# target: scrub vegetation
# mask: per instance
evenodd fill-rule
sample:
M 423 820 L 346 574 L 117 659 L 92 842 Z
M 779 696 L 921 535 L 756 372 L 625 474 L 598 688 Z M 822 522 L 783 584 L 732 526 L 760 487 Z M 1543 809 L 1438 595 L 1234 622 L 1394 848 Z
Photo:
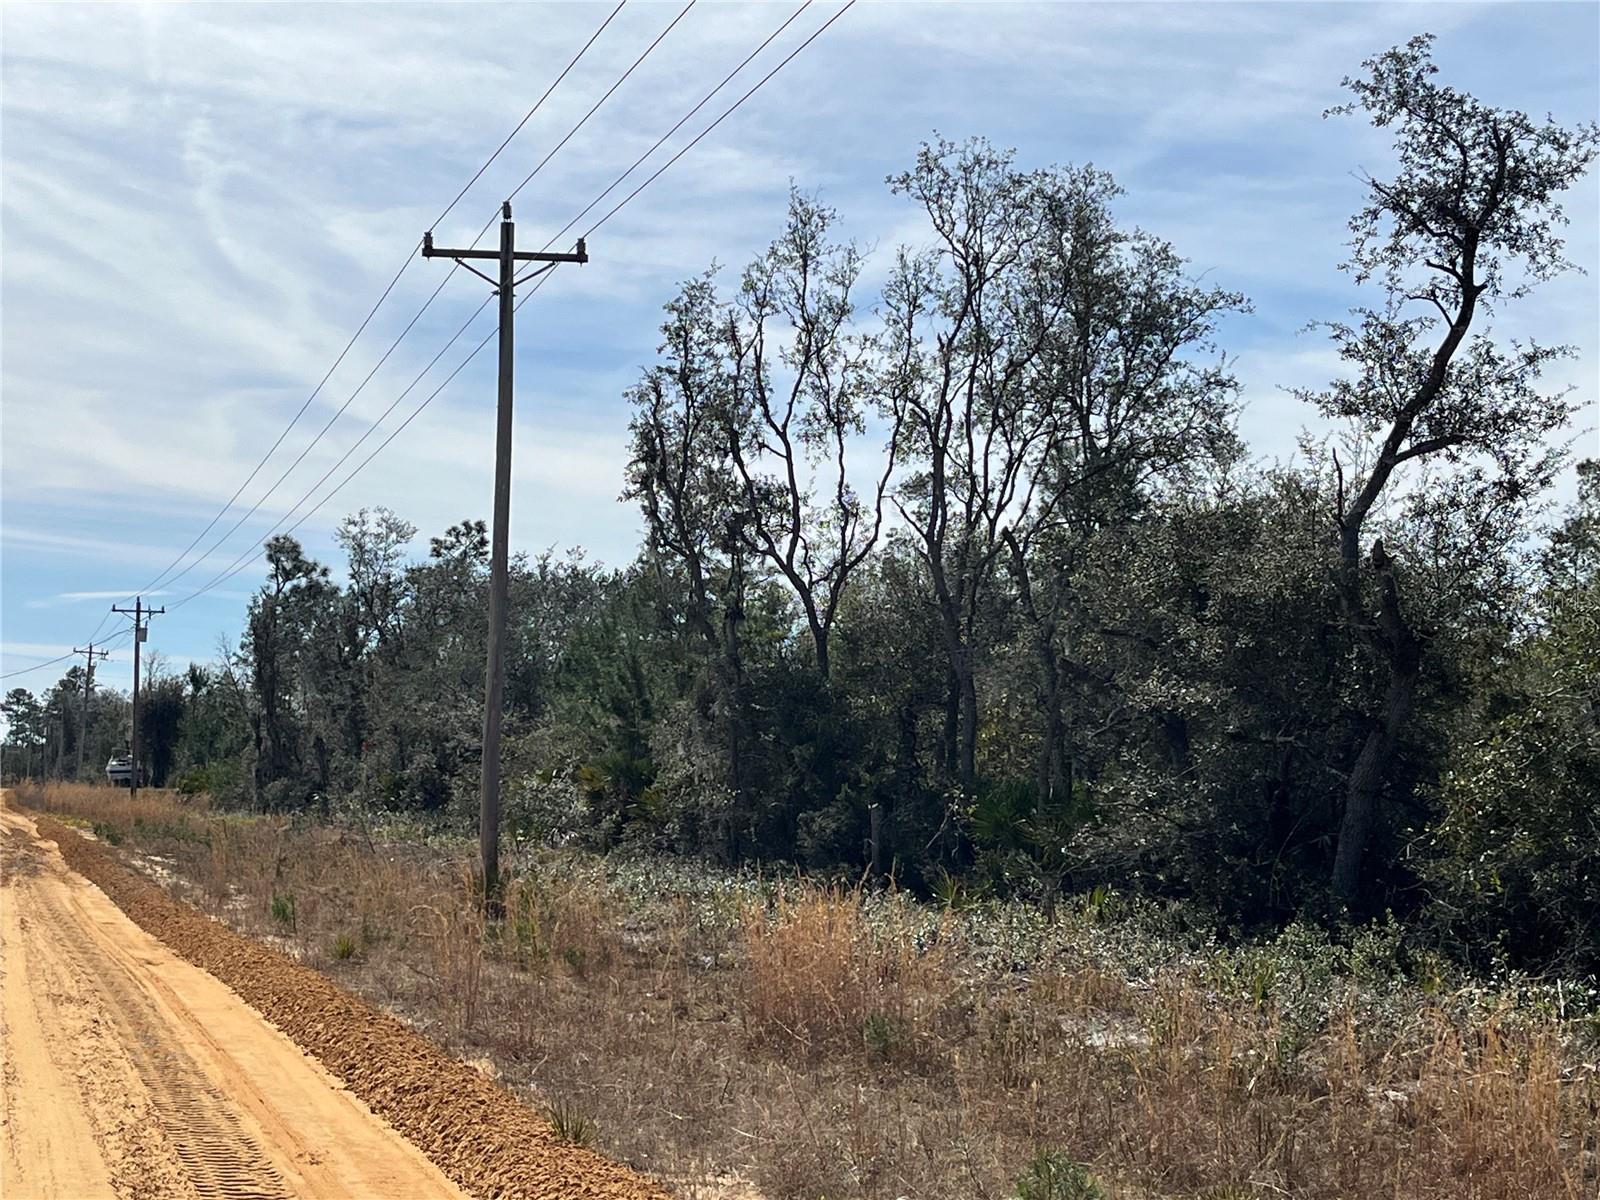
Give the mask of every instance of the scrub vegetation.
M 1051 916 L 1031 902 L 958 896 L 947 902 L 793 875 L 724 870 L 702 862 L 526 848 L 510 855 L 505 920 L 486 924 L 470 886 L 471 840 L 426 832 L 406 818 L 342 822 L 210 812 L 168 792 L 131 806 L 111 789 L 55 785 L 20 790 L 24 804 L 75 824 L 117 827 L 120 855 L 195 905 L 314 966 L 519 1091 L 550 1117 L 560 1139 L 597 1148 L 662 1178 L 684 1195 L 729 1195 L 734 1179 L 765 1197 L 1252 1197 L 1257 1196 L 1588 1197 L 1600 1177 L 1596 1154 L 1600 1009 L 1591 990 L 1514 974 L 1486 982 L 1410 950 L 1395 923 L 1338 934 L 1297 922 L 1270 938 L 1222 940 L 1185 905 L 1107 892 L 1062 901 Z M 299 918 L 291 930 L 277 914 L 287 896 Z

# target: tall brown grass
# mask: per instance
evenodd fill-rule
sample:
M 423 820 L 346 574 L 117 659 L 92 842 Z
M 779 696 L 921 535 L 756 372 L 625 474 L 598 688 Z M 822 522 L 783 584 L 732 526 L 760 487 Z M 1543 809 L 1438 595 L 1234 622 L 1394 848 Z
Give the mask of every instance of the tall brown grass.
M 744 962 L 741 1014 L 746 1031 L 753 1039 L 808 1054 L 870 1050 L 885 1054 L 895 1043 L 921 1032 L 922 1016 L 939 1006 L 941 984 L 948 982 L 940 950 L 919 951 L 904 925 L 872 929 L 861 918 L 861 892 L 801 885 L 780 891 L 773 904 L 749 903 L 743 913 Z

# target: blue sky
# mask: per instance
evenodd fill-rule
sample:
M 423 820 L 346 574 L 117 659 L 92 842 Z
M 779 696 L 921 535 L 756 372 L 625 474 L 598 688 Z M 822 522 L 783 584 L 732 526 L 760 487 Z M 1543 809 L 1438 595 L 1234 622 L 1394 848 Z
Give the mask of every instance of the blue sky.
M 0 670 L 14 671 L 116 629 L 105 608 L 152 578 L 202 529 L 289 421 L 426 227 L 601 21 L 610 5 L 8 5 L 4 6 L 0 122 L 0 569 Z M 661 302 L 714 259 L 737 267 L 777 231 L 791 179 L 837 207 L 845 234 L 875 247 L 868 279 L 898 243 L 923 237 L 912 211 L 882 185 L 933 132 L 1014 146 L 1023 165 L 1094 162 L 1127 188 L 1120 215 L 1172 241 L 1208 279 L 1248 294 L 1255 308 L 1221 330 L 1245 387 L 1242 431 L 1261 458 L 1286 458 L 1313 415 L 1280 389 L 1325 381 L 1336 364 L 1307 321 L 1340 315 L 1356 294 L 1337 268 L 1362 169 L 1385 170 L 1386 138 L 1353 119 L 1321 119 L 1363 58 L 1427 29 L 1446 79 L 1490 102 L 1579 122 L 1600 110 L 1600 6 L 1592 4 L 884 4 L 862 2 L 598 234 L 586 268 L 561 270 L 519 316 L 513 549 L 582 546 L 601 561 L 624 562 L 638 545 L 637 513 L 618 500 L 626 454 L 624 390 L 654 353 Z M 542 244 L 796 7 L 701 2 L 516 200 L 520 241 Z M 385 504 L 420 527 L 419 541 L 490 507 L 494 355 L 485 353 L 298 533 L 312 553 L 338 565 L 330 533 L 342 514 Z M 248 550 L 365 430 L 484 298 L 476 279 L 457 277 L 299 468 L 224 545 L 152 602 L 172 605 Z M 438 231 L 442 243 L 470 240 L 498 203 L 665 26 L 679 6 L 633 1 Z M 1587 406 L 1572 433 L 1596 453 L 1600 188 L 1591 175 L 1570 198 L 1569 254 L 1592 274 L 1564 278 L 1496 317 L 1498 331 L 1575 344 L 1580 358 L 1561 369 Z M 448 267 L 418 260 L 243 500 L 252 504 L 359 384 Z M 219 637 L 236 638 L 258 566 L 153 623 L 150 646 L 174 663 L 214 657 Z M 839 7 L 817 0 L 749 71 L 669 144 L 663 158 Z M 347 471 L 443 376 L 439 370 L 367 441 Z M 102 682 L 126 688 L 132 668 L 124 650 L 99 670 Z M 490 330 L 492 307 L 442 368 Z M 56 668 L 5 681 L 48 686 Z

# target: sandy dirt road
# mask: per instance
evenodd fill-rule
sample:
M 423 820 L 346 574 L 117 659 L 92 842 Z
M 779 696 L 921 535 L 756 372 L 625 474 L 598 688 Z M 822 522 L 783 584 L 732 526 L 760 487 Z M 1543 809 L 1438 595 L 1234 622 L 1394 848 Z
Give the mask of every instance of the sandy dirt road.
M 12 810 L 0 810 L 0 1035 L 3 1039 L 3 1073 L 0 1077 L 0 1195 L 7 1200 L 91 1200 L 102 1197 L 198 1200 L 286 1200 L 291 1197 L 431 1199 L 465 1197 L 429 1160 L 219 980 L 176 955 L 132 922 L 102 891 L 69 869 L 53 842 L 40 838 L 31 820 Z

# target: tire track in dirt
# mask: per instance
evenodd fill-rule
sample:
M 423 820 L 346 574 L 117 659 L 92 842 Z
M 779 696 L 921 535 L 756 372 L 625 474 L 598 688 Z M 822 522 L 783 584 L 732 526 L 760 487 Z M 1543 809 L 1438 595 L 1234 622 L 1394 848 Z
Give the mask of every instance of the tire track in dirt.
M 458 1185 L 224 984 L 180 957 L 130 920 L 100 889 L 69 869 L 59 851 L 15 811 L 0 811 L 0 1019 L 4 1024 L 4 1071 L 0 1075 L 0 1196 L 37 1200 L 466 1200 Z
M 193 1056 L 171 1042 L 171 1027 L 156 1008 L 154 1000 L 134 983 L 125 966 L 100 953 L 91 952 L 82 937 L 82 914 L 70 911 L 57 894 L 48 892 L 35 895 L 36 910 L 55 932 L 66 933 L 57 944 L 63 956 L 101 1002 L 119 1036 L 116 1041 L 133 1066 L 148 1094 L 153 1117 L 159 1124 L 195 1195 L 201 1200 L 290 1200 L 291 1194 L 284 1179 L 232 1111 L 226 1098 L 211 1084 Z
M 332 1073 L 466 1191 L 487 1200 L 660 1200 L 668 1194 L 659 1184 L 590 1150 L 559 1143 L 548 1122 L 472 1067 L 458 1061 L 395 1018 L 371 1008 L 317 972 L 210 919 L 121 864 L 110 850 L 43 816 L 37 818 L 38 833 L 54 839 L 67 864 L 94 883 L 138 926 L 223 983 Z

